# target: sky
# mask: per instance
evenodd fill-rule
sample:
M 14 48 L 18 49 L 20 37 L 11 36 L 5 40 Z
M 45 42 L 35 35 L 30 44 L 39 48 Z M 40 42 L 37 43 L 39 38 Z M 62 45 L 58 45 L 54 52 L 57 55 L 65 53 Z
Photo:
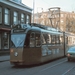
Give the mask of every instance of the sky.
M 60 10 L 65 11 L 69 11 L 70 12 L 75 11 L 75 0 L 27 0 L 22 0 L 22 3 L 33 9 L 33 1 L 34 1 L 34 13 L 41 12 L 43 7 L 43 11 L 48 11 L 49 8 L 56 7 L 60 7 Z

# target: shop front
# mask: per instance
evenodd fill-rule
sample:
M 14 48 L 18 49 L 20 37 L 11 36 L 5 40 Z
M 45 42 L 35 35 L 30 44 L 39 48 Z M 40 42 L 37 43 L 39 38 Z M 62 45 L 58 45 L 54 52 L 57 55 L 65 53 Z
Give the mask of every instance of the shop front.
M 11 30 L 4 30 L 0 29 L 0 55 L 7 54 L 9 54 L 10 50 L 10 39 L 11 35 L 10 37 Z

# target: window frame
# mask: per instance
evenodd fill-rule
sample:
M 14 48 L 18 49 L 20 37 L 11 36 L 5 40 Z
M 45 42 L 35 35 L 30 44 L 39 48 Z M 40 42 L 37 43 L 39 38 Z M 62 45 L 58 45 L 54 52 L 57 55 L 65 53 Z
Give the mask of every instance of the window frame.
M 36 47 L 40 47 L 41 45 L 41 34 L 37 32 L 35 34 L 35 41 Z M 36 35 L 39 35 L 38 39 L 37 37 L 36 39 Z
M 56 35 L 55 43 L 58 44 L 60 44 L 60 35 Z M 59 42 L 56 42 L 57 41 Z
M 21 13 L 21 23 L 24 24 L 25 22 L 25 14 L 23 13 Z
M 0 25 L 2 22 L 2 7 L 0 6 L 1 11 L 0 14 L 1 14 L 0 19 Z
M 30 15 L 26 15 L 26 24 L 29 24 L 30 22 Z
M 44 37 L 45 33 L 42 33 L 41 36 L 42 43 L 43 45 L 47 44 L 46 37 Z
M 18 24 L 18 13 L 19 12 L 15 11 L 13 13 L 13 23 L 14 25 Z M 16 14 L 16 15 L 15 16 L 15 14 Z
M 30 34 L 30 38 L 29 47 L 35 47 L 35 32 L 31 32 Z M 34 38 L 31 38 L 31 35 L 34 34 Z M 34 46 L 31 46 L 31 41 L 34 43 L 32 45 Z
M 4 24 L 6 25 L 10 25 L 10 10 L 7 8 L 5 8 L 4 15 Z M 8 18 L 8 19 L 7 20 L 7 18 Z
M 54 45 L 56 44 L 56 35 L 51 35 L 51 44 Z
M 5 32 L 1 34 L 3 35 L 2 36 L 3 42 L 2 49 L 9 49 L 9 42 L 10 44 L 9 39 L 9 33 Z M 6 37 L 8 38 L 5 38 Z M 7 40 L 6 41 L 6 39 L 7 39 Z M 5 45 L 6 45 L 6 46 L 5 47 Z

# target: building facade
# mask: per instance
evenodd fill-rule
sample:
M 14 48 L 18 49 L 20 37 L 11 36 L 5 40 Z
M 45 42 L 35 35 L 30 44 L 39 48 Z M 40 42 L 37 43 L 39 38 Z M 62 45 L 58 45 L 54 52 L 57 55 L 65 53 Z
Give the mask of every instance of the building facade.
M 56 28 L 58 27 L 56 26 L 60 26 L 57 28 L 61 28 L 60 29 L 60 30 L 65 31 L 74 32 L 75 34 L 75 12 L 71 12 L 63 11 L 60 10 L 60 16 L 57 14 L 53 15 L 53 17 L 50 17 L 51 13 L 50 15 L 49 11 L 45 12 L 37 13 L 34 14 L 34 22 L 37 23 L 50 26 L 52 27 L 52 25 L 55 29 Z M 59 25 L 58 24 L 59 22 Z
M 11 26 L 16 25 L 20 23 L 22 24 L 26 24 L 31 23 L 31 19 L 32 9 L 27 6 L 23 4 L 21 0 L 0 0 L 0 53 L 3 52 L 9 52 L 10 46 L 10 41 L 11 35 L 10 37 L 11 31 Z
M 63 31 L 67 31 L 75 33 L 75 12 L 73 12 L 61 11 L 60 16 L 60 22 L 61 30 Z

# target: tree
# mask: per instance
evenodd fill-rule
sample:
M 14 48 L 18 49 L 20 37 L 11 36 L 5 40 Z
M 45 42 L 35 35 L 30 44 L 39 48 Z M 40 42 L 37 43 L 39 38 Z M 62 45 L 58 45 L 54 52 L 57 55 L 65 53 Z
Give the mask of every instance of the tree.
M 74 33 L 75 33 L 75 19 L 72 17 L 68 17 L 67 15 L 66 20 L 66 31 L 68 31 Z

